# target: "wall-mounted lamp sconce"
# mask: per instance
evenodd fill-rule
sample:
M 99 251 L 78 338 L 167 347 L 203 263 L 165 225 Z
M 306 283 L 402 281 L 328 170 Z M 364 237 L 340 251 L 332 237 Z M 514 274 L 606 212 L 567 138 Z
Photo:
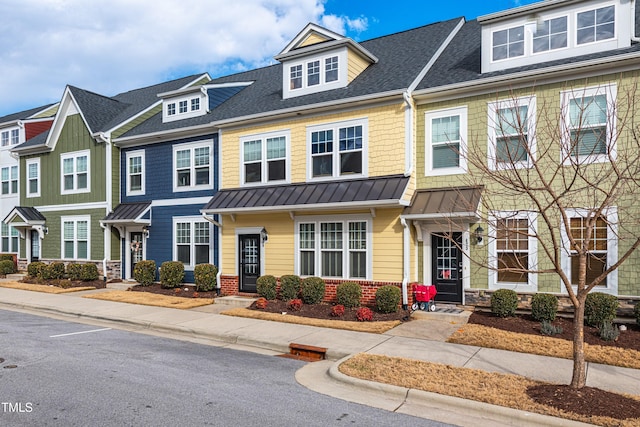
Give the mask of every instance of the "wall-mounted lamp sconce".
M 260 233 L 263 244 L 264 243 L 268 241 L 268 234 L 265 228 L 264 230 L 264 227 Z
M 47 235 L 49 230 L 47 226 L 44 226 L 42 229 L 44 234 Z
M 150 233 L 149 228 L 148 226 L 143 226 L 142 231 L 143 229 L 143 233 L 145 237 L 145 238 L 149 238 Z
M 478 245 L 482 245 L 483 243 L 483 235 L 484 229 L 480 226 L 478 226 L 475 230 L 476 244 Z

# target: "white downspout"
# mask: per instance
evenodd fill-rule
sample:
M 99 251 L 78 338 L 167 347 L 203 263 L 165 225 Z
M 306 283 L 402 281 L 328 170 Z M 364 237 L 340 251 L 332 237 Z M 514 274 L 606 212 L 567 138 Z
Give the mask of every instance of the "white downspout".
M 403 92 L 403 97 L 406 104 L 405 111 L 405 169 L 404 176 L 410 176 L 413 172 L 413 137 L 412 139 L 413 131 L 413 103 L 409 91 Z
M 401 217 L 400 220 L 403 227 L 403 269 L 402 292 L 402 301 L 403 309 L 408 309 L 408 288 L 410 264 L 410 229 L 406 219 Z
M 222 252 L 221 248 L 222 240 L 222 215 L 219 215 L 220 221 L 217 221 L 203 213 L 203 218 L 217 227 L 218 233 L 218 243 L 219 241 L 218 248 L 218 271 L 216 277 L 216 292 L 219 297 L 221 288 L 221 277 L 222 273 L 221 269 L 222 263 Z

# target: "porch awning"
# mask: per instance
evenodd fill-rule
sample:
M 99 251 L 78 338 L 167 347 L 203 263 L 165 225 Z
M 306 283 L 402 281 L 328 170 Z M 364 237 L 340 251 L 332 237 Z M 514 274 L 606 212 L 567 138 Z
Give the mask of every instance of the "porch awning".
M 32 227 L 38 225 L 44 225 L 46 218 L 34 207 L 15 206 L 2 221 L 14 227 Z
M 481 197 L 482 187 L 455 187 L 452 188 L 421 190 L 416 191 L 411 202 L 410 206 L 406 207 L 403 213 L 402 217 L 407 219 L 418 220 L 435 220 L 444 218 L 453 219 L 453 218 L 475 220 L 479 218 L 478 209 Z
M 287 211 L 347 208 L 372 208 L 386 206 L 402 206 L 402 199 L 410 178 L 400 175 L 393 176 L 324 182 L 231 189 L 218 191 L 201 211 L 205 214 L 229 214 L 272 211 Z
M 152 222 L 149 214 L 151 206 L 151 202 L 141 202 L 139 203 L 124 203 L 120 204 L 100 222 L 104 224 L 149 224 Z

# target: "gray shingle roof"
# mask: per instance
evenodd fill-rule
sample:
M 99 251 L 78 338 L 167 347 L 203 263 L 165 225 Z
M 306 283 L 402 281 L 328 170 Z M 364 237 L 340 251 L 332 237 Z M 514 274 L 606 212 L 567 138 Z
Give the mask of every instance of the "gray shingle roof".
M 30 109 L 0 117 L 0 124 L 6 123 L 13 122 L 17 120 L 24 120 L 41 111 L 49 107 L 54 104 L 49 104 L 47 105 Z
M 377 205 L 383 203 L 398 204 L 403 195 L 410 178 L 401 175 L 359 179 L 355 180 L 323 182 L 249 188 L 242 188 L 222 190 L 216 193 L 202 211 L 208 213 L 238 213 L 252 211 L 304 209 L 309 208 L 317 208 L 323 205 L 344 204 L 351 203 L 358 206 Z
M 3 222 L 7 222 L 16 215 L 19 215 L 26 223 L 37 222 L 43 222 L 47 220 L 35 207 L 31 207 L 15 206 L 9 213 L 6 217 L 2 219 Z

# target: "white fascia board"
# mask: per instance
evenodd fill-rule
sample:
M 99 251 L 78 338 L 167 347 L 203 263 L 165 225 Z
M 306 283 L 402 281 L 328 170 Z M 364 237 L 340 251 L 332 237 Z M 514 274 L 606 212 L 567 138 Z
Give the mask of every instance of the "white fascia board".
M 509 19 L 522 15 L 527 15 L 549 9 L 555 8 L 560 5 L 567 5 L 584 1 L 582 0 L 547 0 L 541 1 L 535 3 L 501 11 L 477 17 L 477 21 L 482 24 Z
M 217 132 L 217 129 L 212 122 L 205 124 L 156 132 L 134 136 L 117 138 L 112 141 L 114 145 L 121 148 L 142 145 L 146 145 L 161 142 L 166 142 L 181 138 L 200 135 L 205 131 L 212 133 Z

